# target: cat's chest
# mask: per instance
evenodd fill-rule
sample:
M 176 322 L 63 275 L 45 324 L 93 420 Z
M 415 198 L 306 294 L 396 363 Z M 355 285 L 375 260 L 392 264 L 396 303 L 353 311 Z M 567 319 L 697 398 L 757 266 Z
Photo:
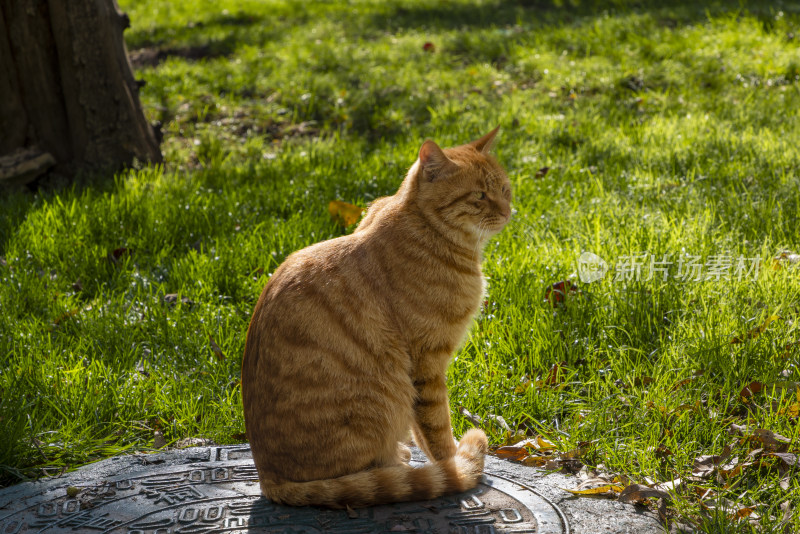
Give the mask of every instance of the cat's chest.
M 421 271 L 412 277 L 413 282 L 399 289 L 399 293 L 394 301 L 395 311 L 403 318 L 403 322 L 408 329 L 418 331 L 441 330 L 464 330 L 478 311 L 485 292 L 485 280 L 479 269 L 471 273 L 434 273 Z

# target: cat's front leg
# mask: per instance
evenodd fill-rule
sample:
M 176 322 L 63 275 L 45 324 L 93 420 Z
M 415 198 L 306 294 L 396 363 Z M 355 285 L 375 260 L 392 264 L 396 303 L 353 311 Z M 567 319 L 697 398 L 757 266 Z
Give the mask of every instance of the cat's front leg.
M 455 456 L 456 446 L 452 431 L 447 390 L 444 373 L 438 373 L 428 376 L 418 377 L 414 382 L 418 396 L 415 405 L 414 437 L 418 445 L 429 458 L 435 460 L 441 460 Z

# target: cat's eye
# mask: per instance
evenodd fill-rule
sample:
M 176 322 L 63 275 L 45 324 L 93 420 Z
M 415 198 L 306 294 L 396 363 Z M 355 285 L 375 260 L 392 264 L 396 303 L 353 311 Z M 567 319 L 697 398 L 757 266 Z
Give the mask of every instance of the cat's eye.
M 481 200 L 485 199 L 486 197 L 486 193 L 481 191 L 476 193 L 478 199 Z

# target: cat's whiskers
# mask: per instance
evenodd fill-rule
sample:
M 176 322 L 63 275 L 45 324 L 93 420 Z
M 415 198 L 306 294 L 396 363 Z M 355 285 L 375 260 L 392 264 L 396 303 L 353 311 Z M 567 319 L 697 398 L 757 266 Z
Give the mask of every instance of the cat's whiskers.
M 487 228 L 482 225 L 486 217 L 482 217 L 477 226 L 478 230 L 478 239 L 476 243 L 473 256 L 473 260 L 478 261 L 478 254 L 480 250 L 484 232 Z

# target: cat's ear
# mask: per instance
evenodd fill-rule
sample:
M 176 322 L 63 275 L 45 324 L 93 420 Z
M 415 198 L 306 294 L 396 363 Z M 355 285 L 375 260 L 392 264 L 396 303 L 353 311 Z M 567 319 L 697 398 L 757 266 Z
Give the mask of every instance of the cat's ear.
M 432 181 L 445 176 L 457 169 L 457 165 L 447 157 L 439 146 L 433 140 L 426 140 L 420 149 L 419 156 L 420 165 L 426 180 Z
M 480 152 L 484 154 L 488 154 L 492 150 L 494 146 L 496 141 L 496 137 L 499 131 L 500 127 L 499 125 L 490 132 L 479 139 L 474 141 L 468 144 L 474 147 Z

